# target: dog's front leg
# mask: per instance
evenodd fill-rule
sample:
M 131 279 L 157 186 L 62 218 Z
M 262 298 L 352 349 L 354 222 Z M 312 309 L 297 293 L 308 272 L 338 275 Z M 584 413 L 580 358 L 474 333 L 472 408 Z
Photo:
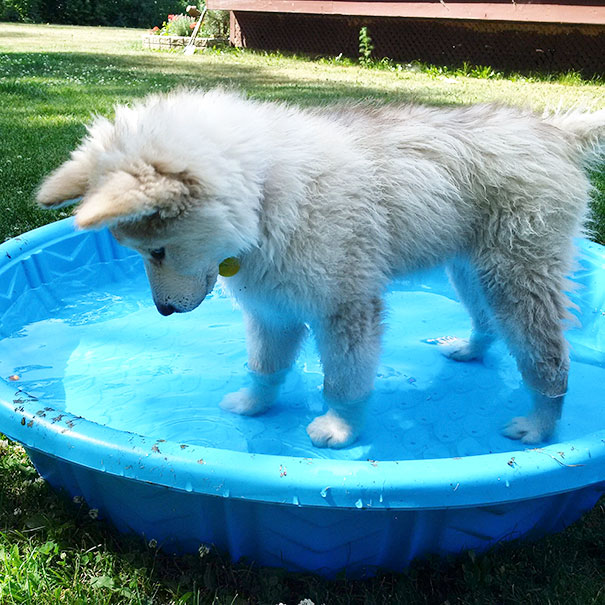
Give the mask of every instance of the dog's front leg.
M 225 396 L 219 405 L 224 409 L 242 415 L 255 415 L 265 412 L 274 402 L 287 373 L 295 359 L 302 341 L 307 331 L 303 324 L 291 323 L 287 324 L 274 322 L 249 313 L 245 313 L 248 355 L 248 364 L 251 382 L 250 386 Z
M 354 442 L 362 428 L 366 402 L 372 390 L 380 353 L 382 326 L 382 301 L 378 298 L 365 303 L 353 303 L 341 306 L 337 312 L 320 323 L 315 330 L 324 371 L 324 394 L 328 407 L 327 413 L 314 419 L 306 429 L 315 447 L 343 448 Z

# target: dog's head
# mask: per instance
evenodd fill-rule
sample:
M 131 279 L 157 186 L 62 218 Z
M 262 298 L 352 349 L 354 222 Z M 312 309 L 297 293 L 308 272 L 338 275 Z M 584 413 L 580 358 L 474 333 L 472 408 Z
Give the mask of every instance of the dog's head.
M 45 208 L 55 208 L 76 202 L 75 220 L 78 227 L 84 229 L 108 227 L 119 242 L 137 251 L 143 257 L 155 304 L 162 315 L 191 311 L 199 305 L 213 288 L 217 278 L 219 264 L 227 257 L 235 256 L 255 245 L 258 228 L 257 207 L 260 194 L 253 178 L 247 178 L 245 161 L 241 162 L 210 137 L 206 144 L 184 132 L 174 132 L 184 108 L 179 108 L 173 96 L 148 101 L 132 108 L 118 106 L 114 123 L 99 117 L 90 128 L 88 136 L 70 158 L 44 181 L 37 195 L 38 203 Z M 170 129 L 163 132 L 156 124 L 174 119 Z M 191 124 L 182 124 L 182 131 L 191 130 Z M 184 104 L 191 96 L 184 95 Z

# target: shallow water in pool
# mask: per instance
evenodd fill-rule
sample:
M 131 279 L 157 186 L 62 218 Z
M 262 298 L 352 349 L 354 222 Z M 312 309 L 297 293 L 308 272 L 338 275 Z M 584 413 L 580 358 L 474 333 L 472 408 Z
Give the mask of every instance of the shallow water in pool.
M 223 395 L 247 385 L 246 348 L 241 314 L 228 297 L 216 292 L 191 313 L 161 317 L 154 307 L 141 263 L 130 258 L 85 268 L 21 295 L 4 315 L 0 344 L 0 378 L 13 377 L 14 390 L 36 398 L 44 405 L 117 429 L 166 440 L 257 453 L 364 460 L 389 460 L 448 457 L 517 450 L 520 445 L 501 436 L 498 430 L 507 420 L 530 409 L 530 397 L 505 346 L 497 344 L 482 363 L 459 363 L 443 358 L 436 343 L 443 338 L 468 335 L 471 323 L 464 308 L 458 303 L 441 270 L 396 283 L 387 297 L 388 315 L 382 356 L 362 438 L 351 447 L 338 451 L 313 448 L 304 429 L 323 410 L 321 366 L 312 337 L 308 339 L 273 408 L 261 417 L 240 417 L 218 408 Z M 561 442 L 603 428 L 595 425 L 595 386 L 605 380 L 605 369 L 578 359 L 572 363 L 569 394 L 556 439 Z

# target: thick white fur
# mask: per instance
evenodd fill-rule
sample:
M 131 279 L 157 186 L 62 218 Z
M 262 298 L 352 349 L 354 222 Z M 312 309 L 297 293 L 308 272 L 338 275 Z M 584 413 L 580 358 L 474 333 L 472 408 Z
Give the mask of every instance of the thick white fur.
M 218 89 L 211 92 L 185 91 L 149 98 L 130 107 L 118 106 L 114 122 L 99 117 L 72 158 L 49 177 L 39 191 L 40 204 L 51 207 L 70 197 L 83 196 L 75 221 L 84 229 L 109 225 L 118 239 L 143 254 L 156 304 L 162 313 L 192 311 L 214 286 L 219 262 L 232 255 L 240 258 L 241 272 L 223 282 L 245 311 L 251 375 L 251 387 L 225 397 L 223 407 L 244 414 L 257 414 L 270 407 L 309 327 L 316 337 L 325 373 L 324 392 L 329 411 L 309 424 L 308 433 L 317 446 L 342 447 L 351 443 L 361 430 L 364 403 L 371 391 L 380 352 L 383 316 L 382 295 L 391 278 L 419 268 L 448 262 L 453 281 L 472 316 L 474 328 L 469 340 L 457 342 L 446 352 L 455 360 L 479 359 L 497 334 L 505 338 L 533 395 L 535 408 L 527 417 L 514 419 L 504 430 L 509 437 L 535 443 L 551 437 L 567 389 L 568 355 L 562 329 L 568 303 L 562 291 L 572 264 L 572 238 L 581 233 L 591 188 L 582 167 L 585 153 L 594 151 L 605 134 L 605 111 L 590 114 L 575 112 L 540 118 L 530 112 L 509 107 L 484 105 L 456 108 L 433 108 L 411 105 L 375 107 L 356 105 L 303 110 L 285 105 L 255 102 Z M 164 259 L 153 258 L 150 251 L 164 249 Z

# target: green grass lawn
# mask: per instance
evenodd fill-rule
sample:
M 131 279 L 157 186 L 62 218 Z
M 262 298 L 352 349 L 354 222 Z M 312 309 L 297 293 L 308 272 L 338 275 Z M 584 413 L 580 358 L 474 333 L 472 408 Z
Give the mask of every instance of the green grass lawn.
M 39 479 L 20 446 L 0 440 L 0 603 L 257 603 L 297 605 L 305 597 L 317 605 L 348 603 L 437 603 L 605 604 L 605 503 L 566 531 L 533 544 L 508 544 L 484 556 L 464 555 L 455 560 L 420 562 L 404 574 L 384 574 L 370 581 L 324 580 L 272 570 L 257 571 L 244 564 L 232 565 L 219 553 L 174 558 L 133 538 L 121 537 L 96 519 L 83 504 L 68 502 L 57 496 Z M 0 241 L 60 217 L 66 212 L 43 213 L 33 204 L 34 192 L 43 176 L 64 160 L 86 131 L 84 125 L 95 113 L 111 115 L 113 104 L 179 86 L 235 86 L 255 97 L 310 105 L 344 98 L 416 101 L 439 105 L 491 101 L 529 105 L 538 110 L 579 105 L 592 109 L 605 108 L 605 87 L 599 82 L 584 82 L 571 74 L 561 78 L 500 77 L 485 70 L 476 72 L 490 77 L 469 77 L 453 71 L 416 67 L 409 69 L 366 69 L 348 62 L 299 58 L 229 50 L 208 52 L 186 57 L 179 53 L 143 51 L 140 46 L 141 30 L 0 24 Z M 592 172 L 595 192 L 595 238 L 605 243 L 605 171 L 601 165 Z

